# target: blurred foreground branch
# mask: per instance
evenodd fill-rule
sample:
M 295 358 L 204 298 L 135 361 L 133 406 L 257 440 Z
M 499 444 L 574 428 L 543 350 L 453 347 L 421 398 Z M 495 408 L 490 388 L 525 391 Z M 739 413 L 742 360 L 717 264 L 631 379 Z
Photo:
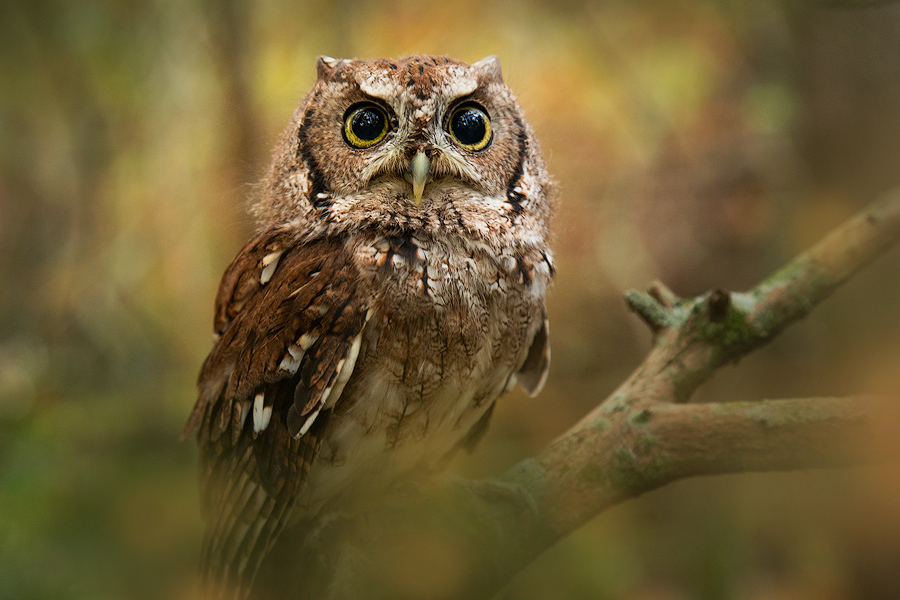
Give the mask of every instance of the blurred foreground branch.
M 800 319 L 861 268 L 900 240 L 900 194 L 899 190 L 865 210 L 751 290 L 742 293 L 717 290 L 692 299 L 680 299 L 658 282 L 646 293 L 630 291 L 625 296 L 630 307 L 651 327 L 655 344 L 646 359 L 619 388 L 576 425 L 533 458 L 526 459 L 496 480 L 457 482 L 428 497 L 412 494 L 333 537 L 344 541 L 324 555 L 336 574 L 328 583 L 329 597 L 404 598 L 490 598 L 539 554 L 607 508 L 678 479 L 699 475 L 871 464 L 900 459 L 900 411 L 894 402 L 875 398 L 815 398 L 708 404 L 687 404 L 696 389 L 720 367 L 737 360 L 775 338 L 785 327 Z

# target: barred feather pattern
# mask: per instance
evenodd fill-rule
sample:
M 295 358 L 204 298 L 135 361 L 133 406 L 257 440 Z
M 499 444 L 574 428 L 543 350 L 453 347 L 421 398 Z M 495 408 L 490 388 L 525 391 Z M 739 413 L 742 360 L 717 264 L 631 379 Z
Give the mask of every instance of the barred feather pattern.
M 343 366 L 366 321 L 365 295 L 358 292 L 359 279 L 346 261 L 340 240 L 321 241 L 299 247 L 286 232 L 266 232 L 250 243 L 228 268 L 217 296 L 215 326 L 217 341 L 200 372 L 200 397 L 186 427 L 184 435 L 197 435 L 201 450 L 201 484 L 207 527 L 201 561 L 209 584 L 244 596 L 263 557 L 290 517 L 295 500 L 319 448 L 331 413 L 324 406 L 324 398 L 332 392 Z M 266 270 L 277 253 L 280 264 L 271 273 Z
M 301 102 L 277 149 L 254 210 L 261 228 L 225 271 L 216 299 L 213 347 L 200 372 L 198 400 L 183 433 L 198 439 L 203 512 L 207 525 L 201 557 L 209 598 L 246 598 L 252 595 L 254 576 L 278 538 L 304 540 L 315 536 L 307 529 L 338 515 L 362 514 L 395 482 L 413 473 L 439 470 L 458 449 L 472 449 L 485 433 L 497 398 L 517 384 L 535 396 L 546 382 L 550 359 L 549 332 L 544 300 L 555 269 L 547 240 L 553 188 L 533 133 L 511 91 L 504 84 L 496 56 L 469 65 L 443 56 L 364 61 L 318 58 L 316 85 Z M 382 141 L 352 148 L 346 133 L 348 115 L 361 106 L 383 121 Z M 469 111 L 460 128 L 480 117 L 491 121 L 484 146 L 460 143 L 452 123 L 459 110 Z M 414 185 L 413 165 L 425 165 L 424 178 Z

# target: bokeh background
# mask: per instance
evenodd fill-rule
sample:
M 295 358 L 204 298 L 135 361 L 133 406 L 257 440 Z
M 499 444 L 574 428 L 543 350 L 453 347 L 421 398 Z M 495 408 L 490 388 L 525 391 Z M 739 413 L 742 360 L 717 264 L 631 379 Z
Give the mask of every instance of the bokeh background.
M 219 276 L 254 228 L 244 209 L 278 135 L 314 76 L 314 56 L 369 57 L 424 53 L 448 54 L 470 62 L 494 53 L 534 125 L 561 191 L 555 225 L 559 277 L 549 299 L 554 363 L 547 390 L 534 401 L 517 392 L 502 402 L 488 437 L 473 457 L 459 459 L 454 469 L 469 476 L 495 473 L 545 446 L 620 383 L 648 350 L 649 334 L 622 302 L 622 291 L 659 278 L 684 296 L 714 288 L 745 289 L 900 180 L 900 7 L 896 4 L 703 1 L 468 0 L 430 4 L 411 0 L 263 1 L 164 0 L 5 0 L 0 7 L 0 599 L 191 598 L 201 531 L 194 474 L 195 448 L 177 437 L 193 402 L 195 373 L 211 344 L 212 301 Z M 900 470 L 896 466 L 837 471 L 725 476 L 680 482 L 615 508 L 548 552 L 509 586 L 507 599 L 711 600 L 900 598 Z M 900 391 L 900 254 L 895 250 L 775 343 L 716 376 L 695 399 L 709 401 Z

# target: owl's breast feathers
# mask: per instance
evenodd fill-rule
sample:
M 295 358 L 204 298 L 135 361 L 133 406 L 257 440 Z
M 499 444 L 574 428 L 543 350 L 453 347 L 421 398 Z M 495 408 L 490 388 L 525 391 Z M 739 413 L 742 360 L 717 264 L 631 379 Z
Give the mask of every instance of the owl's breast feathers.
M 489 376 L 512 377 L 513 384 L 521 367 L 538 371 L 534 376 L 519 372 L 519 381 L 531 395 L 538 393 L 549 362 L 549 349 L 545 333 L 544 295 L 553 273 L 552 261 L 542 248 L 519 243 L 514 246 L 489 245 L 476 238 L 429 233 L 424 231 L 387 234 L 371 231 L 358 233 L 350 244 L 364 277 L 373 282 L 374 294 L 371 307 L 376 316 L 365 337 L 370 347 L 375 343 L 386 351 L 376 353 L 382 357 L 391 355 L 389 349 L 393 344 L 396 360 L 405 366 L 404 378 L 412 385 L 419 382 L 440 385 L 455 375 L 476 383 Z M 526 354 L 535 339 L 539 342 L 538 356 L 526 361 Z M 428 380 L 428 372 L 439 360 L 442 368 Z M 384 327 L 390 329 L 387 337 L 374 330 Z M 447 364 L 455 366 L 455 372 L 446 368 Z
M 517 378 L 532 393 L 542 386 L 550 360 L 542 298 L 553 267 L 542 251 L 512 250 L 493 258 L 485 250 L 405 236 L 384 237 L 353 234 L 301 242 L 294 230 L 268 229 L 249 243 L 226 270 L 216 299 L 215 343 L 199 374 L 199 397 L 183 433 L 198 438 L 204 514 L 208 523 L 203 552 L 204 568 L 210 581 L 245 596 L 260 563 L 298 505 L 321 504 L 323 495 L 338 493 L 357 471 L 389 454 L 402 438 L 428 445 L 433 435 L 438 454 L 472 442 L 482 431 L 494 401 Z M 424 420 L 410 419 L 415 403 L 430 404 Z M 417 464 L 398 463 L 383 474 L 395 477 Z M 332 478 L 330 470 L 344 474 Z

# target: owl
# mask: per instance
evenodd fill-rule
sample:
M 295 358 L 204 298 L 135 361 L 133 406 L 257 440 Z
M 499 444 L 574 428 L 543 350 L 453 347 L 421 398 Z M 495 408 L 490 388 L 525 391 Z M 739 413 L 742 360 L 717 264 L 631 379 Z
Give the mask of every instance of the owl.
M 206 527 L 201 560 L 210 586 L 238 598 L 248 597 L 257 571 L 278 536 L 306 536 L 328 515 L 363 513 L 372 501 L 402 478 L 435 470 L 459 449 L 471 449 L 484 433 L 498 398 L 517 383 L 534 396 L 546 381 L 550 357 L 544 295 L 555 271 L 547 239 L 553 188 L 534 135 L 493 56 L 469 65 L 446 57 L 414 56 L 393 60 L 342 60 L 318 57 L 316 83 L 298 107 L 277 148 L 254 209 L 260 228 L 225 271 L 215 302 L 214 345 L 200 371 L 198 399 L 184 431 L 199 441 L 202 506 Z

